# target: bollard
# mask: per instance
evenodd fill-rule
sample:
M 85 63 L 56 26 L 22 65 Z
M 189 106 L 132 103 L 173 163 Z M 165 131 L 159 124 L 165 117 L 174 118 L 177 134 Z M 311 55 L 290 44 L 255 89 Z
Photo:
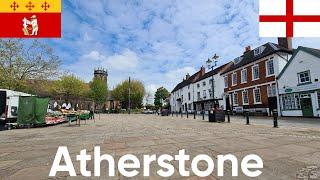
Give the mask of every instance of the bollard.
M 205 111 L 203 110 L 202 110 L 202 120 L 205 120 L 205 116 L 204 118 L 205 115 Z
M 176 112 L 176 117 L 178 117 L 178 112 Z
M 249 111 L 247 111 L 246 114 L 246 125 L 250 125 L 249 115 Z
M 230 123 L 230 110 L 227 110 L 227 113 L 228 123 Z
M 274 128 L 278 128 L 278 114 L 277 110 L 273 110 L 274 124 Z
M 183 114 L 181 110 L 181 118 L 183 118 Z
M 187 114 L 187 119 L 189 115 L 188 116 L 188 111 L 186 112 Z
M 194 119 L 196 119 L 196 111 L 194 109 Z

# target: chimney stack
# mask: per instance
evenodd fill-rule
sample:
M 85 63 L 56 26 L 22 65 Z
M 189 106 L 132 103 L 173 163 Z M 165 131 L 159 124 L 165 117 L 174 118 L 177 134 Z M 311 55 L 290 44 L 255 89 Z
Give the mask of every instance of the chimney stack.
M 190 74 L 188 73 L 186 76 L 186 80 L 188 80 L 190 78 Z
M 203 65 L 200 70 L 201 77 L 202 76 L 205 74 L 205 67 Z
M 251 46 L 247 46 L 246 48 L 245 46 L 245 50 L 243 54 L 245 54 L 250 51 L 251 51 Z
M 278 45 L 284 48 L 291 50 L 293 49 L 292 46 L 292 38 L 278 38 Z

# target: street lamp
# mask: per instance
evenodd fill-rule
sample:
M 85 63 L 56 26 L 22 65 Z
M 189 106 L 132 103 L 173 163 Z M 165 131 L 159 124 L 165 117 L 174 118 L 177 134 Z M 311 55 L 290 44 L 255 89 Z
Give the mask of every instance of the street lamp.
M 206 63 L 208 67 L 209 70 L 210 68 L 213 72 L 215 66 L 216 67 L 217 65 L 217 59 L 220 57 L 216 54 L 210 59 L 209 57 L 208 60 L 207 59 Z M 217 105 L 214 92 L 214 74 L 212 74 L 212 81 L 211 86 L 212 84 L 212 88 L 211 91 L 212 89 L 213 104 L 213 108 L 216 108 L 216 103 Z

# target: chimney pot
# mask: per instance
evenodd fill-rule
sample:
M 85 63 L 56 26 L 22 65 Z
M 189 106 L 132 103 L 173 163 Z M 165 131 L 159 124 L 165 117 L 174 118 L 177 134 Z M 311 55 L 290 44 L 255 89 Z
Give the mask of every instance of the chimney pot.
M 251 46 L 246 46 L 245 49 L 244 54 L 250 51 L 251 51 Z

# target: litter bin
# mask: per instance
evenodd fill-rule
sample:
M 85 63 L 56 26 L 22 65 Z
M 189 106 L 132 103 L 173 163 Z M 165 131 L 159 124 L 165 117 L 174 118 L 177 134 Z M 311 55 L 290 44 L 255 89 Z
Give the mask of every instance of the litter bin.
M 209 122 L 225 122 L 225 114 L 224 110 L 218 109 L 213 109 L 209 111 Z

